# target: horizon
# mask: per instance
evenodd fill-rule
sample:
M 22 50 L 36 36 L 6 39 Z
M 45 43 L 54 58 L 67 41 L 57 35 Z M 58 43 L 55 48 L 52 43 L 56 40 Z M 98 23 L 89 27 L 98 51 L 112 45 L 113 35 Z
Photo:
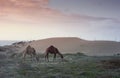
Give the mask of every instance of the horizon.
M 14 43 L 21 42 L 25 42 L 34 41 L 34 40 L 4 40 L 0 40 L 0 46 L 4 46 L 11 45 Z M 110 41 L 115 42 L 120 42 L 120 41 L 107 40 L 88 40 L 77 37 L 49 37 L 51 38 L 47 38 L 39 39 L 35 40 L 36 41 L 39 40 L 52 39 L 56 39 L 65 38 L 63 39 L 68 38 L 75 38 L 84 40 L 89 41 L 108 41 L 112 42 Z
M 78 37 L 47 37 L 49 38 L 44 38 L 31 40 L 0 40 L 1 41 L 8 41 L 19 42 L 23 41 L 24 42 L 35 41 L 40 40 L 53 39 L 58 39 L 65 38 L 63 39 L 68 38 L 74 38 L 82 40 L 91 41 L 109 41 L 120 42 L 120 41 L 112 40 L 104 40 L 106 39 L 102 40 L 103 39 L 95 40 L 97 39 L 93 40 L 85 39 Z
M 24 40 L 28 41 L 29 40 L 36 40 L 49 38 L 56 37 L 76 37 L 81 38 L 87 40 L 99 40 L 116 41 L 120 41 L 120 35 L 119 37 L 120 31 L 119 33 L 120 29 L 120 9 L 119 11 L 120 4 L 119 6 L 120 1 L 118 0 L 99 0 L 101 1 L 95 0 L 68 0 L 70 1 L 64 0 L 17 0 L 0 0 L 0 35 L 0 40 L 17 40 L 19 41 Z

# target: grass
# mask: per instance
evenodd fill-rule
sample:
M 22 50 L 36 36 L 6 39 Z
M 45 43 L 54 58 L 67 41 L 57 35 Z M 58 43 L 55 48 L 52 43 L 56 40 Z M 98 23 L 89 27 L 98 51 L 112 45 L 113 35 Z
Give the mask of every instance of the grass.
M 40 54 L 38 55 L 40 58 L 40 62 L 32 61 L 28 56 L 25 61 L 22 60 L 20 55 L 18 54 L 19 55 L 12 54 L 12 57 L 9 58 L 9 61 L 7 58 L 5 62 L 1 61 L 0 62 L 1 63 L 7 63 L 7 65 L 5 66 L 3 66 L 4 72 L 2 73 L 7 74 L 7 77 L 4 78 L 120 78 L 120 68 L 116 69 L 107 69 L 103 67 L 103 63 L 100 61 L 113 59 L 115 58 L 120 59 L 120 57 L 112 56 L 85 56 L 84 54 L 78 53 L 76 54 L 64 54 L 64 59 L 65 59 L 62 63 L 60 58 L 57 58 L 56 61 L 52 61 L 52 54 L 50 57 L 50 62 L 46 62 L 44 59 L 44 56 Z

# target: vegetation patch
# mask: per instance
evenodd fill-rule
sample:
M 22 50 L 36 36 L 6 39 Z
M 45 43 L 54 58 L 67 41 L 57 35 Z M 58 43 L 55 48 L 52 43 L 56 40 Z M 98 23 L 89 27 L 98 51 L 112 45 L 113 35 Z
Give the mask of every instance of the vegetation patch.
M 119 69 L 120 67 L 120 59 L 111 59 L 109 60 L 105 60 L 101 61 L 104 68 L 111 69 Z

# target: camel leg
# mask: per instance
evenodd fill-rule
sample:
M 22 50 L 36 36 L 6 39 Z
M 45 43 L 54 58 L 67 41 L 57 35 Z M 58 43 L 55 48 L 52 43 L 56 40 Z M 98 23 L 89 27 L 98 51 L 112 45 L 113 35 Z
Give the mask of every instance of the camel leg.
M 34 55 L 30 54 L 31 61 L 33 61 L 33 56 Z
M 26 53 L 23 53 L 23 59 L 25 62 Z
M 63 62 L 63 55 L 60 53 L 58 53 L 60 56 Z
M 45 56 L 45 61 L 46 59 L 49 63 L 49 54 L 48 52 Z
M 53 62 L 55 59 L 56 61 L 56 54 L 54 54 Z
M 36 61 L 39 61 L 39 59 L 37 55 L 35 55 Z
M 35 61 L 39 61 L 39 59 L 37 55 L 35 53 L 33 56 L 35 60 Z

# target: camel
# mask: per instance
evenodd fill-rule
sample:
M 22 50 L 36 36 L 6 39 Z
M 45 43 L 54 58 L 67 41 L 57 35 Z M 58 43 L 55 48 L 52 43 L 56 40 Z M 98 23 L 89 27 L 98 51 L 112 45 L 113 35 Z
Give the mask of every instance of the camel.
M 53 62 L 56 58 L 56 54 L 60 55 L 60 56 L 63 61 L 63 56 L 59 51 L 57 48 L 52 45 L 51 46 L 47 48 L 45 54 L 46 52 L 45 57 L 45 61 L 47 59 L 48 62 L 49 60 L 49 54 L 54 54 Z
M 29 44 L 27 47 L 23 52 L 23 57 L 25 61 L 25 59 L 26 55 L 30 55 L 32 59 L 34 56 L 38 62 L 39 60 L 37 56 L 36 51 L 33 47 L 32 48 Z

